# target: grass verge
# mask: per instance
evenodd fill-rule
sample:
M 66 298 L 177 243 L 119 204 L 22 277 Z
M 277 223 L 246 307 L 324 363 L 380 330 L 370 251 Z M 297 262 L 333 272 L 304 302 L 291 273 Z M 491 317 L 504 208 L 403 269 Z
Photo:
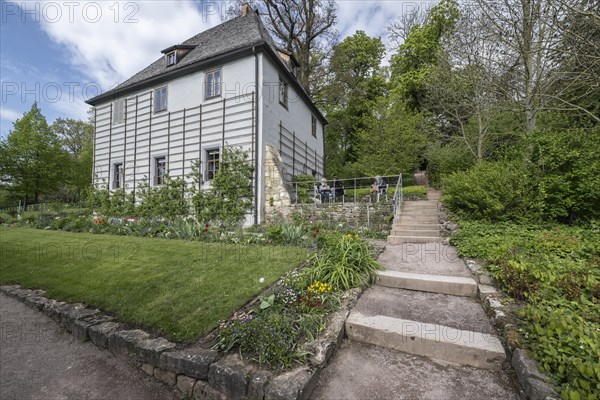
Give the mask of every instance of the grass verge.
M 80 302 L 112 313 L 123 321 L 156 330 L 174 340 L 188 340 L 208 332 L 278 279 L 281 275 L 297 266 L 306 256 L 305 250 L 299 247 L 267 246 L 251 246 L 104 235 L 0 227 L 0 284 L 19 284 L 27 288 L 44 288 L 50 298 Z

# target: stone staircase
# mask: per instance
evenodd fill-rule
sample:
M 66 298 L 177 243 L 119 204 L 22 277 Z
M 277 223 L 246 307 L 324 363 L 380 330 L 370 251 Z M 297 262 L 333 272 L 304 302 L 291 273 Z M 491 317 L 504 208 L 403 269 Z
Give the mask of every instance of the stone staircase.
M 380 259 L 388 270 L 380 272 L 377 286 L 368 290 L 346 321 L 346 331 L 350 339 L 423 356 L 486 369 L 501 370 L 505 357 L 505 351 L 477 300 L 478 284 L 470 275 L 464 264 L 450 246 L 442 245 L 438 218 L 439 192 L 428 189 L 428 201 L 407 201 L 400 208 L 397 220 L 388 239 L 389 244 Z M 429 318 L 426 313 L 408 313 L 404 304 L 397 299 L 406 299 L 412 296 L 423 301 L 413 305 L 415 310 L 424 309 L 423 304 L 441 300 L 455 304 L 451 309 L 439 304 L 450 319 Z M 386 293 L 386 298 L 367 307 L 368 299 L 376 293 Z M 477 323 L 464 316 L 468 314 L 478 318 Z
M 405 202 L 389 237 L 387 246 L 378 259 L 387 269 L 380 272 L 377 284 L 364 292 L 346 320 L 346 334 L 348 339 L 320 379 L 315 398 L 393 398 L 498 399 L 518 399 L 518 394 L 506 372 L 501 369 L 507 355 L 477 296 L 479 287 L 453 247 L 442 244 L 438 219 L 439 193 L 428 188 L 428 200 Z M 364 386 L 368 380 L 386 383 L 369 392 Z M 370 360 L 368 354 L 381 361 L 384 366 Z
M 397 212 L 396 221 L 388 238 L 388 242 L 393 244 L 406 243 L 420 243 L 439 242 L 441 239 L 440 234 L 438 217 L 439 199 L 439 193 L 432 190 L 428 196 L 428 200 L 424 201 L 408 201 L 404 202 Z

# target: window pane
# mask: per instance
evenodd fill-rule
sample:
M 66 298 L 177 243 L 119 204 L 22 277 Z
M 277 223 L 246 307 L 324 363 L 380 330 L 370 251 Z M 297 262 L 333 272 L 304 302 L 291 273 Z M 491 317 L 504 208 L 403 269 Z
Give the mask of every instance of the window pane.
M 155 94 L 154 103 L 155 104 L 154 109 L 155 112 L 163 111 L 167 109 L 167 89 L 168 88 L 164 87 L 155 90 Z
M 166 160 L 163 156 L 163 158 L 157 158 L 155 161 L 155 183 L 156 185 L 160 185 L 164 183 L 164 179 L 166 170 Z
M 208 150 L 207 153 L 207 163 L 206 176 L 206 180 L 212 180 L 215 176 L 219 169 L 219 150 Z
M 218 71 L 214 71 L 206 74 L 205 84 L 206 86 L 206 98 L 218 96 L 221 94 L 221 72 L 219 69 Z

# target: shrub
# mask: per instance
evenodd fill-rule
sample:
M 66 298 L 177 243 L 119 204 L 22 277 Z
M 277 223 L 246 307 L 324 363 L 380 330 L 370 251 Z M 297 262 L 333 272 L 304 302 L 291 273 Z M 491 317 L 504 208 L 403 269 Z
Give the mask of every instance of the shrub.
M 597 146 L 600 141 L 600 126 L 593 129 L 581 130 L 540 130 L 533 133 L 529 138 L 529 143 L 532 149 L 532 176 L 537 185 L 537 190 L 542 201 L 542 211 L 545 218 L 566 222 L 570 222 L 580 219 L 588 221 L 600 217 L 600 157 Z
M 444 146 L 436 145 L 432 145 L 425 151 L 425 157 L 428 161 L 427 172 L 430 184 L 434 187 L 441 187 L 443 177 L 459 171 L 463 171 L 467 170 L 474 165 L 476 160 L 472 154 L 464 144 L 459 142 L 453 142 Z
M 404 201 L 405 200 L 422 200 L 427 199 L 427 191 L 425 187 L 421 186 L 407 186 L 402 188 L 402 193 Z
M 480 162 L 467 171 L 456 172 L 443 179 L 444 191 L 442 200 L 444 205 L 464 219 L 481 219 L 493 221 L 520 221 L 535 218 L 537 214 L 535 208 L 537 204 L 532 199 L 530 182 L 523 164 L 518 162 Z
M 134 213 L 128 215 L 137 215 L 143 217 L 165 218 L 170 219 L 183 216 L 188 216 L 190 213 L 190 205 L 185 195 L 186 191 L 186 182 L 180 178 L 173 179 L 165 175 L 164 183 L 158 186 L 150 186 L 147 180 L 140 182 L 138 196 L 140 203 L 137 207 Z
M 382 269 L 381 264 L 374 259 L 366 242 L 359 239 L 357 235 L 347 234 L 343 235 L 331 234 L 323 237 L 323 244 L 320 250 L 313 253 L 309 259 L 310 265 L 305 272 L 312 282 L 318 280 L 329 284 L 337 290 L 345 290 L 368 285 L 374 282 L 376 277 L 376 271 Z
M 241 224 L 252 205 L 253 195 L 253 189 L 252 184 L 254 168 L 247 159 L 248 155 L 239 148 L 226 146 L 223 151 L 218 171 L 211 183 L 211 189 L 196 191 L 193 195 L 192 200 L 197 220 L 202 223 L 215 223 L 225 227 L 229 227 Z M 194 176 L 197 185 L 202 182 L 202 178 L 196 166 Z

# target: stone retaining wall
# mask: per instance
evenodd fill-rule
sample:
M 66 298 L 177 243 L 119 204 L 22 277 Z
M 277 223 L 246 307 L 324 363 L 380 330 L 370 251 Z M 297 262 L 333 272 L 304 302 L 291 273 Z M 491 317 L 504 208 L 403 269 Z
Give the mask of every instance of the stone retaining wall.
M 300 220 L 309 223 L 318 221 L 330 227 L 336 227 L 340 224 L 352 227 L 357 229 L 361 227 L 377 231 L 390 231 L 393 220 L 393 203 L 389 202 L 371 203 L 355 203 L 310 204 L 294 204 L 287 206 L 287 210 L 283 213 L 286 221 Z M 281 215 L 277 215 L 267 219 L 268 222 L 279 222 L 281 219 Z
M 82 304 L 67 303 L 46 298 L 43 290 L 28 290 L 15 285 L 0 287 L 2 292 L 23 302 L 30 307 L 42 312 L 61 325 L 67 331 L 82 341 L 89 340 L 101 349 L 107 349 L 121 359 L 135 364 L 148 374 L 170 386 L 175 386 L 188 398 L 205 399 L 238 398 L 268 400 L 291 399 L 308 399 L 318 379 L 318 374 L 325 366 L 344 336 L 344 321 L 361 292 L 360 288 L 346 292 L 341 309 L 329 316 L 326 331 L 306 346 L 311 354 L 306 366 L 299 366 L 287 371 L 277 372 L 259 366 L 247 360 L 242 360 L 238 354 L 226 354 L 213 350 L 201 348 L 179 349 L 177 345 L 161 337 L 153 337 L 140 329 L 130 329 L 96 309 L 87 308 Z

